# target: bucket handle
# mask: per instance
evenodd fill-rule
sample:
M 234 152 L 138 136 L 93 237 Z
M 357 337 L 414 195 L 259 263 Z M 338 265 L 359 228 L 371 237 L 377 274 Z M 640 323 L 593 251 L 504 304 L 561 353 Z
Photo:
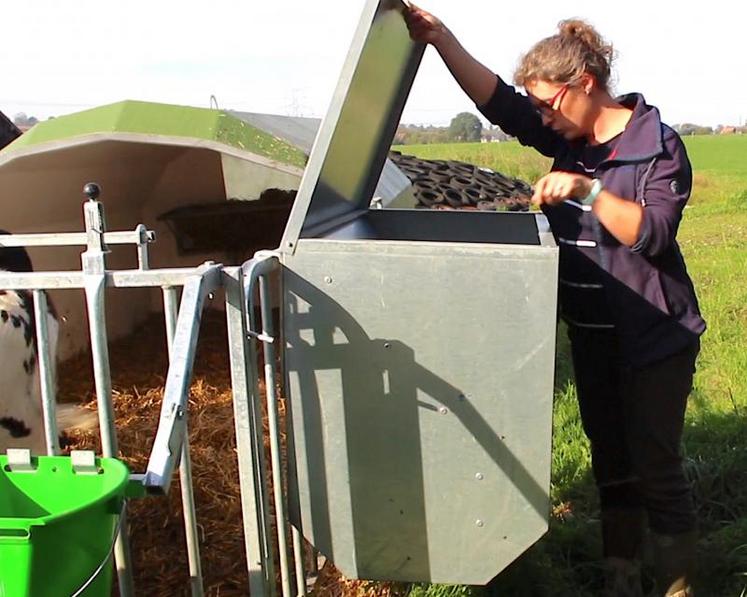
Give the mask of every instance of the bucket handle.
M 19 527 L 17 526 L 9 527 L 0 526 L 0 543 L 6 541 L 27 541 L 30 536 L 30 532 L 28 528 Z
M 103 570 L 112 556 L 116 540 L 120 532 L 123 518 L 123 514 L 126 506 L 126 500 L 123 500 L 121 509 L 120 510 L 117 523 L 114 530 L 111 544 L 103 560 L 90 576 L 70 597 L 79 597 L 99 575 Z
M 0 518 L 0 543 L 13 542 L 27 542 L 30 537 L 32 524 L 28 519 L 6 518 Z

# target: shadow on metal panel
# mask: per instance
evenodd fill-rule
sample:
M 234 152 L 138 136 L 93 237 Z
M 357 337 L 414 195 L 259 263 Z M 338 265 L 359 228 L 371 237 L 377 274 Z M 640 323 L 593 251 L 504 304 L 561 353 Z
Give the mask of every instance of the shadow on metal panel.
M 433 579 L 428 548 L 428 526 L 426 515 L 419 415 L 419 409 L 438 410 L 434 404 L 420 400 L 419 396 L 426 395 L 454 415 L 495 464 L 503 471 L 537 515 L 545 519 L 548 514 L 548 494 L 472 404 L 462 399 L 464 392 L 420 365 L 412 348 L 394 339 L 369 338 L 353 316 L 325 292 L 299 276 L 286 271 L 287 283 L 293 290 L 293 298 L 286 302 L 287 316 L 295 324 L 285 328 L 287 374 L 303 376 L 296 382 L 303 390 L 303 401 L 291 403 L 294 429 L 303 429 L 304 477 L 313 480 L 314 496 L 307 495 L 314 544 L 322 553 L 331 556 L 341 548 L 334 545 L 331 519 L 343 513 L 329 510 L 341 496 L 326 495 L 325 489 L 349 491 L 353 546 L 359 578 L 382 580 Z M 331 455 L 325 452 L 330 446 L 329 425 L 341 424 L 336 431 L 348 441 L 339 445 L 346 450 L 347 463 L 342 472 L 349 482 L 342 485 L 326 480 Z M 340 394 L 320 396 L 317 379 L 326 373 L 339 377 Z M 343 401 L 333 409 L 342 411 L 344 417 L 339 421 L 324 420 L 332 410 L 321 405 L 323 399 Z M 309 306 L 299 313 L 298 305 L 303 303 Z M 364 363 L 358 357 L 363 354 L 369 356 Z

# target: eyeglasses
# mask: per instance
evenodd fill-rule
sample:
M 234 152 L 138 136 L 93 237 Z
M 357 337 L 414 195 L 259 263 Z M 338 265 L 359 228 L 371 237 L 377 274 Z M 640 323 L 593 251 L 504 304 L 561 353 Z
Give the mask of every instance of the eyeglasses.
M 546 101 L 534 98 L 536 111 L 541 116 L 551 116 L 560 109 L 564 97 L 569 87 L 568 83 L 562 85 L 556 94 L 550 99 Z

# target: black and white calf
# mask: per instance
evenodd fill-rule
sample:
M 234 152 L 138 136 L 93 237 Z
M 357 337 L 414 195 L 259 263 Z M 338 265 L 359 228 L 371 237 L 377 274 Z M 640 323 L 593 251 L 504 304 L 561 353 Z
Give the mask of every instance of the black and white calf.
M 39 363 L 32 292 L 0 289 L 0 453 L 5 453 L 7 448 L 30 448 L 33 454 L 46 454 L 41 392 Z M 12 272 L 32 272 L 32 266 L 28 253 L 24 248 L 2 247 L 2 234 L 8 234 L 0 230 L 0 270 Z M 92 413 L 71 405 L 60 405 L 57 410 L 61 429 L 80 426 L 90 428 L 95 417 Z M 52 362 L 56 362 L 59 324 L 56 314 L 50 302 L 48 321 L 49 352 Z

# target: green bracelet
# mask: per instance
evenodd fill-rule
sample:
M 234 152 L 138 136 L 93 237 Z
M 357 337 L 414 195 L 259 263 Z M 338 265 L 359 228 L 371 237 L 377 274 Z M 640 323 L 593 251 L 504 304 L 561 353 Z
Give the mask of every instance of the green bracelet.
M 598 179 L 593 179 L 590 191 L 588 195 L 580 201 L 585 205 L 592 205 L 601 191 L 602 191 L 602 182 Z

